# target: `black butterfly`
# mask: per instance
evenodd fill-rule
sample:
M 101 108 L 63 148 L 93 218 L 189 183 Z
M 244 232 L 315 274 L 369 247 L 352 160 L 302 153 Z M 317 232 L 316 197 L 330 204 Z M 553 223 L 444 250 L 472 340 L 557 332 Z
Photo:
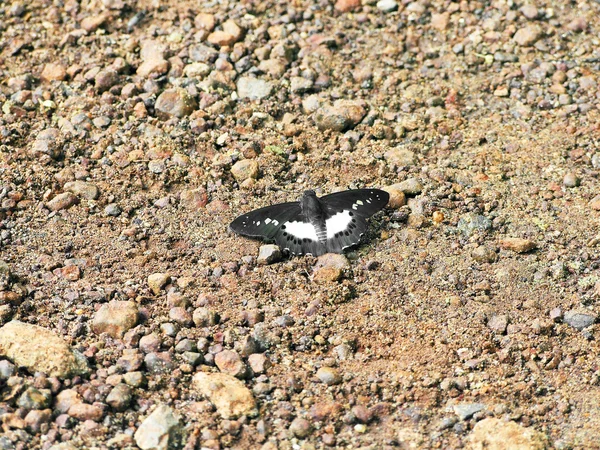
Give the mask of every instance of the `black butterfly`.
M 386 206 L 389 200 L 389 193 L 378 189 L 358 189 L 339 192 L 318 198 L 313 190 L 305 191 L 299 201 L 274 205 L 252 211 L 237 218 L 230 224 L 230 229 L 239 234 L 274 242 L 284 250 L 296 255 L 309 254 L 317 256 L 327 253 L 341 253 L 346 249 L 359 243 L 361 237 L 367 229 L 367 219 Z

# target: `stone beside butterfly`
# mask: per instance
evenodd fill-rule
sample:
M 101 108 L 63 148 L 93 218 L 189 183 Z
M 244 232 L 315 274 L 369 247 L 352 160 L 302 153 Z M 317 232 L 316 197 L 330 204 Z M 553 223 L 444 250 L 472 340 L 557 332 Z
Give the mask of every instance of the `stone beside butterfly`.
M 358 244 L 368 227 L 367 219 L 385 207 L 389 200 L 389 193 L 379 189 L 354 189 L 327 195 L 319 198 L 313 190 L 305 191 L 299 201 L 278 204 L 255 210 L 237 217 L 229 226 L 232 231 L 244 236 L 275 242 L 283 250 L 295 255 L 311 254 L 317 256 L 327 253 L 341 253 L 345 250 Z

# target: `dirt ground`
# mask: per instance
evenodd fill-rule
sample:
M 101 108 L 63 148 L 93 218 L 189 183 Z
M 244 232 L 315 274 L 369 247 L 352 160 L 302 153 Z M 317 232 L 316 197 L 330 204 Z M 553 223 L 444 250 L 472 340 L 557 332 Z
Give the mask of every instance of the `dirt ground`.
M 363 448 L 600 449 L 599 246 L 600 3 L 590 1 L 574 2 L 337 0 L 331 1 L 42 1 L 0 3 L 0 272 L 0 375 L 0 449 L 208 448 L 263 449 Z M 372 218 L 364 244 L 342 257 L 290 257 L 266 265 L 257 260 L 260 244 L 229 232 L 229 221 L 252 209 L 297 199 L 305 189 L 316 188 L 320 196 L 345 188 L 386 187 L 398 201 Z M 83 355 L 86 371 L 61 373 L 39 367 L 58 355 L 46 347 L 41 329 L 23 327 L 22 354 L 11 353 L 20 337 L 5 330 L 16 321 L 40 326 L 67 345 L 65 353 Z M 219 374 L 242 382 L 212 395 L 195 373 Z M 164 405 L 155 429 L 142 426 L 158 405 Z M 249 396 L 245 401 L 228 398 L 237 389 Z M 223 410 L 240 406 L 244 412 L 228 414 Z

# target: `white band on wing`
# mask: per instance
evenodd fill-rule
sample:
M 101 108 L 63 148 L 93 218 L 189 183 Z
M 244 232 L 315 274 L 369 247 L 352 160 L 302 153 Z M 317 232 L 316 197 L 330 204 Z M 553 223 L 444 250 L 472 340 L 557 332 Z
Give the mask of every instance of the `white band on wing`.
M 294 221 L 295 222 L 287 222 L 284 224 L 286 228 L 285 229 L 286 232 L 298 239 L 303 239 L 307 238 L 313 241 L 317 242 L 319 241 L 315 227 L 311 223 Z
M 351 222 L 352 218 L 349 211 L 346 210 L 338 213 L 329 218 L 326 222 L 327 238 L 330 239 L 334 237 L 336 233 L 346 231 L 350 222 Z

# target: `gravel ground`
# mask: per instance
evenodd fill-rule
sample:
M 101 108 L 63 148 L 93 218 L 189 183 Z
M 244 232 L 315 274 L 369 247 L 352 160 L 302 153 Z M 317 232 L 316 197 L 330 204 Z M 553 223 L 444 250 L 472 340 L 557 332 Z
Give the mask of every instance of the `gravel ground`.
M 600 449 L 600 363 L 598 342 L 600 171 L 599 130 L 600 4 L 589 1 L 573 2 L 338 0 L 334 1 L 211 1 L 35 0 L 0 4 L 0 449 L 221 448 L 301 449 L 346 448 Z M 373 217 L 365 244 L 348 254 L 282 259 L 276 252 L 230 233 L 226 227 L 233 218 L 252 209 L 297 198 L 304 189 L 317 188 L 323 194 L 346 188 L 379 187 L 392 193 L 388 208 Z

